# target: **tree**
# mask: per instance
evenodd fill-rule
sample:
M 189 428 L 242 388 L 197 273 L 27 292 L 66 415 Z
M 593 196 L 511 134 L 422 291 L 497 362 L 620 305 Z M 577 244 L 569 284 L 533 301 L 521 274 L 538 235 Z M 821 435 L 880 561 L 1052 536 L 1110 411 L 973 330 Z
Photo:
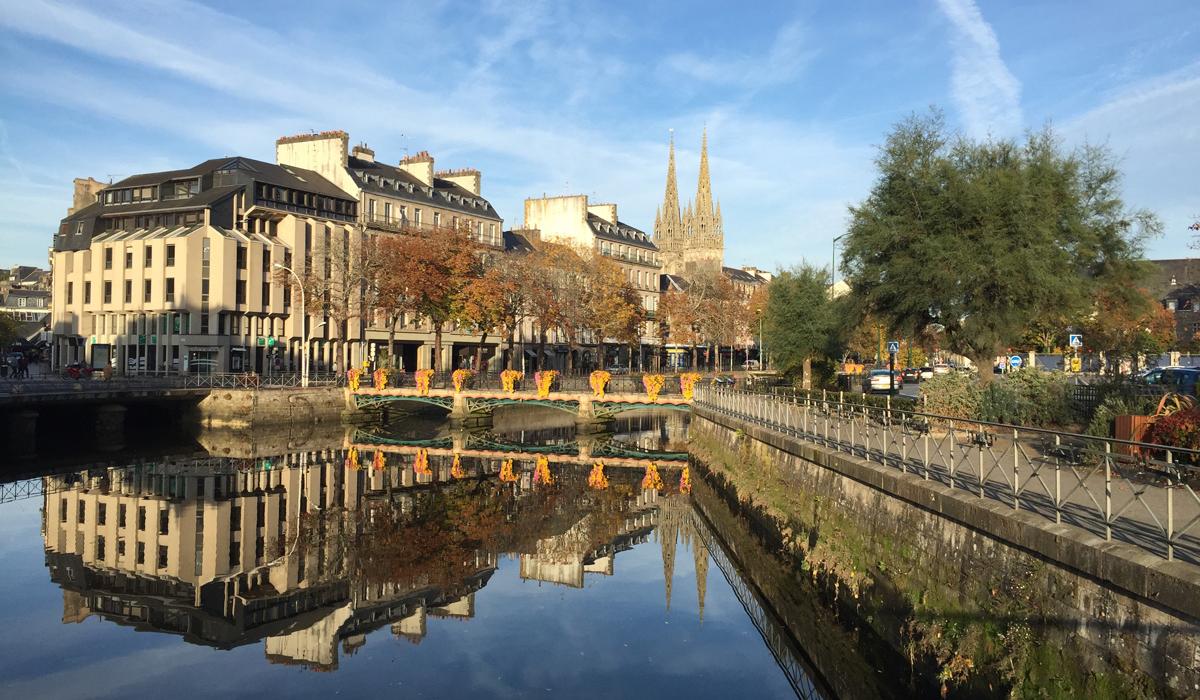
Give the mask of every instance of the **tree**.
M 647 316 L 641 297 L 631 284 L 619 265 L 606 258 L 594 256 L 589 269 L 589 284 L 592 290 L 589 313 L 590 329 L 598 344 L 598 363 L 602 369 L 606 361 L 606 339 L 612 339 L 631 348 L 639 344 Z
M 767 285 L 768 293 L 764 317 L 764 330 L 777 369 L 788 374 L 802 373 L 803 388 L 812 388 L 812 361 L 816 358 L 828 354 L 831 339 L 834 335 L 833 306 L 828 293 L 828 271 L 805 263 L 780 273 Z
M 560 332 L 568 344 L 567 370 L 573 370 L 576 351 L 580 344 L 582 331 L 593 326 L 591 317 L 594 291 L 589 272 L 591 265 L 589 252 L 566 244 L 544 241 L 540 246 L 537 255 L 540 275 L 545 281 L 545 285 L 539 291 L 542 296 L 541 300 L 552 318 L 552 326 Z
M 387 267 L 384 273 L 392 301 L 404 302 L 408 310 L 429 319 L 434 332 L 434 353 L 432 368 L 441 372 L 442 338 L 445 325 L 460 315 L 459 306 L 463 298 L 462 290 L 480 274 L 481 262 L 476 243 L 465 229 L 440 229 L 435 232 L 416 232 L 385 238 L 380 241 Z M 394 340 L 394 329 L 389 334 L 389 348 Z
M 988 382 L 993 357 L 1018 340 L 1032 321 L 1054 310 L 1070 314 L 1086 308 L 1098 286 L 1120 280 L 1127 284 L 1137 279 L 1143 239 L 1162 229 L 1156 217 L 1145 211 L 1129 211 L 1119 196 L 1120 176 L 1107 149 L 1089 146 L 1065 154 L 1050 129 L 1028 135 L 1022 143 L 1003 139 L 976 142 L 948 133 L 939 112 L 925 117 L 912 116 L 894 129 L 877 157 L 878 179 L 866 200 L 850 209 L 851 219 L 842 263 L 856 301 L 895 330 L 911 336 L 933 326 L 941 329 L 947 349 L 971 358 Z
M 534 270 L 525 256 L 501 261 L 497 260 L 485 265 L 484 274 L 471 281 L 463 291 L 462 315 L 464 319 L 482 331 L 481 343 L 477 350 L 476 365 L 480 364 L 482 344 L 486 341 L 488 329 L 493 328 L 498 329 L 506 344 L 501 363 L 504 368 L 514 369 L 513 346 L 515 332 L 529 305 L 529 286 L 526 281 L 531 278 Z
M 704 297 L 689 290 L 670 290 L 660 297 L 658 312 L 660 318 L 667 329 L 664 335 L 675 345 L 690 346 L 691 367 L 696 369 L 698 360 L 697 347 L 702 340 L 699 330 L 700 310 Z
M 1147 291 L 1139 289 L 1131 296 L 1125 289 L 1109 287 L 1100 290 L 1095 301 L 1094 312 L 1083 327 L 1089 346 L 1104 349 L 1109 370 L 1115 374 L 1119 369 L 1121 359 L 1131 359 L 1136 364 L 1139 355 L 1158 355 L 1170 348 L 1176 342 L 1174 315 L 1157 303 Z
M 13 343 L 19 340 L 19 323 L 13 315 L 6 313 L 0 313 L 0 350 L 5 350 Z

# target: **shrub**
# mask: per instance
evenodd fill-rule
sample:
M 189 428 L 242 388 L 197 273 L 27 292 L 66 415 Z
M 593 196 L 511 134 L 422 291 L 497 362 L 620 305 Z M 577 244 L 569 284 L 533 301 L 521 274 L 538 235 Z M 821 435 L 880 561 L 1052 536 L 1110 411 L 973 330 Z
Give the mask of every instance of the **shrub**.
M 1023 405 L 1023 397 L 1019 395 L 1015 387 L 1009 383 L 1002 380 L 996 380 L 982 389 L 979 407 L 978 419 L 990 422 L 1016 424 L 1024 424 L 1023 416 L 1025 412 Z
M 976 377 L 972 374 L 952 372 L 948 374 L 936 375 L 921 385 L 921 392 L 925 402 L 924 410 L 929 413 L 960 419 L 978 419 L 980 412 L 982 390 Z
M 1006 422 L 1045 427 L 1057 427 L 1071 423 L 1074 419 L 1070 396 L 1070 382 L 1063 372 L 1048 372 L 1032 368 L 1025 368 L 1004 376 L 1003 385 L 1011 389 L 1016 398 L 1017 410 L 1012 420 Z
M 1114 427 L 1115 417 L 1122 415 L 1151 415 L 1157 407 L 1157 397 L 1119 394 L 1114 393 L 1103 400 L 1095 410 L 1086 430 L 1086 434 L 1102 437 L 1114 437 Z
M 1166 446 L 1200 450 L 1200 408 L 1192 408 L 1187 410 L 1180 411 L 1160 418 L 1148 428 L 1143 439 L 1147 442 Z

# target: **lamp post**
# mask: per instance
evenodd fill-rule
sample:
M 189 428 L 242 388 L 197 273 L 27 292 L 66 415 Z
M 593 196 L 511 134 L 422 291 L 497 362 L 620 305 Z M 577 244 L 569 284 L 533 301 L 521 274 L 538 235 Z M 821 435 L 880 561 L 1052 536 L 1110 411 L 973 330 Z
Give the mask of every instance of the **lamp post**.
M 301 322 L 302 326 L 301 333 L 303 344 L 303 349 L 301 363 L 301 386 L 307 388 L 309 384 L 309 340 L 307 318 L 307 311 L 305 299 L 305 288 L 299 275 L 292 269 L 279 263 L 273 263 L 274 268 L 287 271 L 295 280 L 300 292 Z
M 831 275 L 830 282 L 830 297 L 832 300 L 835 296 L 836 272 L 836 255 L 837 243 L 849 234 L 844 233 L 844 234 L 834 237 L 831 243 L 831 266 L 830 271 Z

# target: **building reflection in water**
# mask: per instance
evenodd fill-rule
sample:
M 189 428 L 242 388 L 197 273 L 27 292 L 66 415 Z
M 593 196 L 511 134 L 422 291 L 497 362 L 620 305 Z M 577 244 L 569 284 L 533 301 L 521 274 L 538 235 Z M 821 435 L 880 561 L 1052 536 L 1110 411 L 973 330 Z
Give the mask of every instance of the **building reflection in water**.
M 677 472 L 663 493 L 640 489 L 640 469 L 610 469 L 608 490 L 589 490 L 585 465 L 553 465 L 555 483 L 548 487 L 533 482 L 533 459 L 517 461 L 517 482 L 500 481 L 501 459 L 460 459 L 458 479 L 450 457 L 429 457 L 429 474 L 414 473 L 414 456 L 387 454 L 380 466 L 372 453 L 330 449 L 251 458 L 208 457 L 44 477 L 43 535 L 50 578 L 64 589 L 63 623 L 81 621 L 92 615 L 133 628 L 177 633 L 190 642 L 224 649 L 263 641 L 267 660 L 325 670 L 337 668 L 339 642 L 344 653 L 354 653 L 370 631 L 389 625 L 393 634 L 418 643 L 426 633 L 427 617 L 472 618 L 476 592 L 486 585 L 501 555 L 518 556 L 520 577 L 580 588 L 587 575 L 613 575 L 616 555 L 654 536 L 662 546 L 666 601 L 669 608 L 677 543 L 682 542 L 695 554 L 701 615 L 708 558 L 687 498 L 676 493 Z M 648 448 L 664 445 L 649 427 L 638 443 Z

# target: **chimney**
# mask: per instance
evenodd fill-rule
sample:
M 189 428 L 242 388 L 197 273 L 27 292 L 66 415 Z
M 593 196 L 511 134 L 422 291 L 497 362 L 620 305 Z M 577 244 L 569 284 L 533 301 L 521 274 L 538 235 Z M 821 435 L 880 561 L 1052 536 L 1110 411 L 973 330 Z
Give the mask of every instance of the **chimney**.
M 365 144 L 359 144 L 354 147 L 352 151 L 352 156 L 358 159 L 368 162 L 374 162 L 376 153 Z
M 89 177 L 85 179 L 81 178 L 75 178 L 73 182 L 74 186 L 73 198 L 73 202 L 67 213 L 69 215 L 96 202 L 99 192 L 106 188 L 106 184 L 98 181 L 93 178 Z
M 426 187 L 433 187 L 434 165 L 434 158 L 426 151 L 422 151 L 414 155 L 406 157 L 400 161 L 399 165 L 400 169 L 412 175 L 423 183 Z
M 461 187 L 476 196 L 480 196 L 481 190 L 481 174 L 479 170 L 471 168 L 465 168 L 461 169 L 449 170 L 434 173 L 436 177 L 449 181 Z
M 617 204 L 590 204 L 588 207 L 588 212 L 597 216 L 609 223 L 614 225 L 618 223 L 617 214 Z
M 276 164 L 314 171 L 348 193 L 358 193 L 358 187 L 347 171 L 349 133 L 339 130 L 280 137 L 276 142 Z

